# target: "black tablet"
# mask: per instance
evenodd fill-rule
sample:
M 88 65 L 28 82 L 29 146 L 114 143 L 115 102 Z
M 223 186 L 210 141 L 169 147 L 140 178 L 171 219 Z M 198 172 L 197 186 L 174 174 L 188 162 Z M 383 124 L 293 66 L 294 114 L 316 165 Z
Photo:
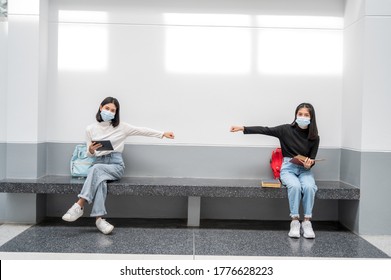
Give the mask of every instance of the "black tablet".
M 98 148 L 97 151 L 107 151 L 114 150 L 112 145 L 110 141 L 111 140 L 93 140 L 92 142 L 98 143 L 102 145 L 102 147 Z

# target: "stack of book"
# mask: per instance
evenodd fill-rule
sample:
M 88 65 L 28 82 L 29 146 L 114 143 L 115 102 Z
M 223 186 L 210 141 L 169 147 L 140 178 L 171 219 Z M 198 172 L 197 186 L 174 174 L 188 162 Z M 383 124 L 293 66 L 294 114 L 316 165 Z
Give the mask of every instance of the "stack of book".
M 277 179 L 273 179 L 269 180 L 264 180 L 261 182 L 261 186 L 263 187 L 276 188 L 280 188 L 281 186 L 281 182 Z

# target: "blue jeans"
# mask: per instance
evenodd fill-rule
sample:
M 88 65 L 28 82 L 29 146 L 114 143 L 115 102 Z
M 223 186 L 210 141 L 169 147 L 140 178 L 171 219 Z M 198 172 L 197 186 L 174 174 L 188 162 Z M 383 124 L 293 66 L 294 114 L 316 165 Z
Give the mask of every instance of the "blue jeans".
M 97 157 L 95 162 L 93 166 L 89 169 L 88 175 L 81 191 L 78 197 L 86 200 L 90 204 L 94 202 L 90 217 L 99 217 L 107 214 L 105 206 L 105 202 L 107 195 L 107 180 L 119 180 L 123 176 L 124 172 L 124 164 L 121 153 L 116 152 L 108 155 Z
M 300 201 L 302 200 L 303 209 L 305 218 L 312 218 L 312 210 L 314 205 L 315 195 L 317 188 L 312 171 L 301 166 L 289 162 L 291 158 L 285 157 L 284 158 L 280 174 L 280 178 L 283 184 L 287 187 L 289 204 L 290 210 L 290 216 L 293 218 L 300 218 L 299 211 Z

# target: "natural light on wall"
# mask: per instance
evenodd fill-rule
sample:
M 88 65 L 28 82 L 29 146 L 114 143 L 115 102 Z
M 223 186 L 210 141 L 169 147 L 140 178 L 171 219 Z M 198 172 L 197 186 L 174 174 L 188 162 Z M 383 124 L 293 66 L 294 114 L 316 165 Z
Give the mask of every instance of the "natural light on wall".
M 107 19 L 107 13 L 103 12 L 87 11 L 59 11 L 58 42 L 58 69 L 68 71 L 102 71 L 107 69 L 108 53 L 108 32 L 106 27 L 99 23 L 104 23 Z
M 185 74 L 245 74 L 250 72 L 251 68 L 251 31 L 247 28 L 241 28 L 244 26 L 248 26 L 250 22 L 250 17 L 242 15 L 188 14 L 164 14 L 165 23 L 172 26 L 167 27 L 165 49 L 165 59 L 166 71 L 171 72 Z
M 259 72 L 263 74 L 317 75 L 337 75 L 342 73 L 342 51 L 343 43 L 342 34 L 343 22 L 342 18 L 330 17 L 298 16 L 259 16 L 257 19 L 257 24 L 262 27 L 258 32 L 257 52 L 258 56 L 257 63 Z
M 280 30 L 265 29 L 259 31 L 258 42 L 258 69 L 260 73 L 265 74 L 320 75 L 342 74 L 342 31 L 332 30 L 278 29 Z
M 339 17 L 315 16 L 300 16 L 278 15 L 264 15 L 256 17 L 257 26 L 261 27 L 278 28 L 300 28 L 323 29 L 337 29 L 341 30 L 343 27 L 343 18 Z
M 189 74 L 247 74 L 253 71 L 261 74 L 302 75 L 340 75 L 342 71 L 342 47 L 343 19 L 337 17 L 315 16 L 294 16 L 264 15 L 260 16 L 225 14 L 178 14 L 170 13 L 164 15 L 164 21 L 166 25 L 165 63 L 167 72 Z

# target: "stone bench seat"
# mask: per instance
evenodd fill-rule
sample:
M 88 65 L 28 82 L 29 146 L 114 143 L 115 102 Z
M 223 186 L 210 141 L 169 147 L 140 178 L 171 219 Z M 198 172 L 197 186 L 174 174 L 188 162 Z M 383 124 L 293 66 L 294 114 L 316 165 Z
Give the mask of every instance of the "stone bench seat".
M 235 198 L 287 198 L 287 190 L 285 187 L 279 188 L 262 188 L 260 184 L 262 180 L 250 179 L 221 179 L 187 178 L 125 177 L 118 181 L 112 181 L 108 183 L 108 195 L 153 196 L 165 196 L 188 197 L 188 226 L 199 226 L 200 220 L 201 197 Z M 79 194 L 85 179 L 73 178 L 69 176 L 55 176 L 49 175 L 36 179 L 4 179 L 0 181 L 0 193 L 20 193 L 43 194 Z M 360 196 L 360 189 L 339 181 L 317 181 L 318 190 L 316 194 L 316 199 L 341 200 L 359 200 Z
M 187 178 L 125 177 L 118 181 L 113 181 L 108 183 L 108 193 L 112 195 L 156 196 L 204 197 L 231 197 L 266 198 L 287 198 L 287 192 L 285 187 L 279 188 L 264 188 L 260 187 L 261 180 L 251 179 L 219 179 Z M 38 179 L 5 179 L 0 181 L 0 192 L 7 193 L 24 193 L 47 194 L 79 194 L 85 179 L 74 178 L 67 176 L 45 176 Z M 318 190 L 316 194 L 316 199 L 359 200 L 360 196 L 360 189 L 339 181 L 317 181 Z

